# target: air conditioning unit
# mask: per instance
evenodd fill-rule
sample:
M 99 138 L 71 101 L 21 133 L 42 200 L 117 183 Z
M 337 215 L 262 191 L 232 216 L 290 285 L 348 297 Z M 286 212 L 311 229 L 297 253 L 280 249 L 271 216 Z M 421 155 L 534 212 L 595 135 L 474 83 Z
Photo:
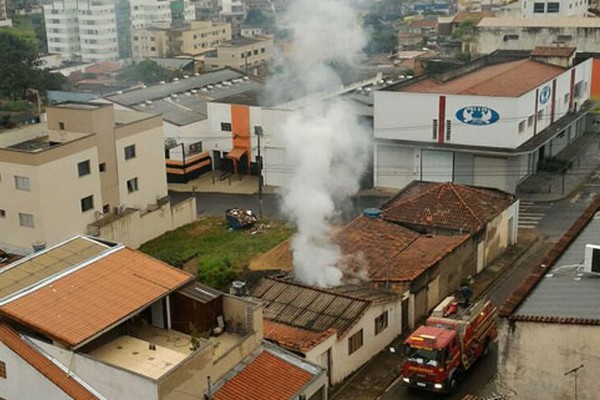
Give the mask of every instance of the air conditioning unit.
M 600 245 L 586 244 L 585 249 L 585 254 L 583 271 L 589 273 L 600 274 Z

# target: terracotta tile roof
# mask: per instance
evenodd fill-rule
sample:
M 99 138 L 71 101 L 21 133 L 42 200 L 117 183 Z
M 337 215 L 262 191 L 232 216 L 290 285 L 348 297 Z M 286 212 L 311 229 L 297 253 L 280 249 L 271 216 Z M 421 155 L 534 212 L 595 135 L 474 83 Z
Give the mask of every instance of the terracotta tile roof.
M 600 209 L 600 195 L 597 195 L 592 202 L 562 237 L 546 255 L 543 260 L 517 288 L 509 297 L 507 301 L 499 308 L 499 315 L 517 320 L 532 321 L 530 317 L 524 315 L 516 317 L 512 315 L 548 272 L 549 267 L 552 267 L 555 263 L 582 231 Z M 599 323 L 587 319 L 573 318 L 541 317 L 535 317 L 535 322 L 573 323 L 574 324 L 583 323 L 595 325 Z
M 69 396 L 74 399 L 81 400 L 94 400 L 99 398 L 65 372 L 28 343 L 15 331 L 8 325 L 4 322 L 0 322 L 0 341 L 6 345 L 11 350 Z
M 259 399 L 278 400 L 288 400 L 294 398 L 303 387 L 312 380 L 313 374 L 283 359 L 264 349 L 259 355 L 228 381 L 211 396 L 215 400 L 255 400 Z
M 530 54 L 530 56 L 538 56 L 559 57 L 570 57 L 575 53 L 576 49 L 575 47 L 567 47 L 545 46 L 539 46 L 534 48 L 534 49 Z
M 438 22 L 437 18 L 432 18 L 434 19 L 428 19 L 418 20 L 412 21 L 409 25 L 411 29 L 418 28 L 436 28 L 438 24 Z
M 435 265 L 446 256 L 450 254 L 471 237 L 468 235 L 454 235 L 450 236 L 442 235 L 421 235 L 418 239 L 413 242 L 406 248 L 394 255 L 390 255 L 390 260 L 371 274 L 370 279 L 374 281 L 412 281 L 418 277 L 427 270 Z
M 565 70 L 560 67 L 527 59 L 486 66 L 479 69 L 450 80 L 443 82 L 431 77 L 416 81 L 412 84 L 397 88 L 395 91 L 419 93 L 433 93 L 461 95 L 508 97 L 518 97 L 562 74 Z
M 1 306 L 0 313 L 69 346 L 77 346 L 179 287 L 192 280 L 193 276 L 187 272 L 173 268 L 149 256 L 128 248 L 120 248 L 82 268 L 69 273 L 53 282 L 38 288 Z
M 305 353 L 337 332 L 333 329 L 328 329 L 323 332 L 315 332 L 265 319 L 263 321 L 263 330 L 265 338 L 281 347 L 294 351 Z
M 383 206 L 383 219 L 393 222 L 419 226 L 475 233 L 516 201 L 516 196 L 496 189 L 469 186 L 453 183 L 435 183 L 415 181 Z
M 389 261 L 390 257 L 402 250 L 419 237 L 418 233 L 397 224 L 387 222 L 382 219 L 360 216 L 348 224 L 335 234 L 334 240 L 340 247 L 345 257 L 343 269 L 346 275 L 354 275 L 358 273 L 350 270 L 365 270 L 370 274 L 378 269 Z
M 294 282 L 289 282 L 271 278 L 263 278 L 250 289 L 251 296 L 261 300 L 263 307 L 263 313 L 264 319 L 314 332 L 320 334 L 330 329 L 335 330 L 340 338 L 359 319 L 371 303 L 365 300 L 354 298 L 322 289 L 307 286 Z
M 108 61 L 103 61 L 95 64 L 85 69 L 85 73 L 103 74 L 103 73 L 119 71 L 121 67 L 119 63 Z

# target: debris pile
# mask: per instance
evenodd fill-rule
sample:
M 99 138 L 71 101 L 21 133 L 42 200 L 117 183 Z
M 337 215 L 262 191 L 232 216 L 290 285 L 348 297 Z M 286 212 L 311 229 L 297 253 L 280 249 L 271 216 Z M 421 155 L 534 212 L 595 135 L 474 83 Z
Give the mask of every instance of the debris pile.
M 234 230 L 241 229 L 247 229 L 253 227 L 256 222 L 258 222 L 258 219 L 252 211 L 247 209 L 233 208 L 225 211 L 226 219 L 229 228 Z

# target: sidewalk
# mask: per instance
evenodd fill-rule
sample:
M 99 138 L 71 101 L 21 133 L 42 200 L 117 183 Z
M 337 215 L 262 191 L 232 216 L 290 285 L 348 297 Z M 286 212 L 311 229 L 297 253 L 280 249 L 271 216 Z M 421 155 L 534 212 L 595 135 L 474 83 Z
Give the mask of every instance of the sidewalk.
M 399 337 L 388 347 L 394 347 L 397 352 L 393 353 L 386 349 L 380 352 L 351 377 L 337 387 L 333 389 L 329 399 L 350 400 L 374 400 L 382 396 L 387 388 L 397 379 L 400 373 L 402 343 L 405 337 Z M 518 242 L 486 268 L 474 277 L 473 289 L 475 298 L 486 294 L 488 288 L 507 271 L 508 267 L 512 265 L 528 251 L 538 241 L 538 237 L 532 230 L 520 230 Z
M 214 171 L 202 175 L 195 179 L 183 184 L 175 183 L 168 184 L 169 191 L 184 192 L 224 193 L 233 194 L 258 194 L 258 177 L 247 175 L 230 175 L 223 179 L 220 171 Z M 274 193 L 276 188 L 269 186 L 263 186 L 263 193 Z
M 600 166 L 600 134 L 589 133 L 585 133 L 568 147 L 557 155 L 558 159 L 572 161 L 572 166 L 564 175 L 560 173 L 540 172 L 532 175 L 519 184 L 517 190 L 517 196 L 522 200 L 537 202 L 548 202 L 560 200 L 569 197 L 586 179 L 591 174 Z

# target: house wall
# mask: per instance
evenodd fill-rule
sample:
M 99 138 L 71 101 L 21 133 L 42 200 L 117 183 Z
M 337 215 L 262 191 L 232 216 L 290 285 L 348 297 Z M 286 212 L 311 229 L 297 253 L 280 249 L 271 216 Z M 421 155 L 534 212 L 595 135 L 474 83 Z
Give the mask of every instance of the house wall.
M 536 0 L 532 1 L 521 1 L 521 15 L 528 18 L 537 17 L 555 18 L 558 17 L 585 17 L 587 13 L 587 1 L 573 0 L 554 0 L 550 1 L 542 0 Z M 547 4 L 550 2 L 559 4 L 558 12 L 548 12 Z M 540 9 L 538 12 L 534 11 L 534 5 L 540 3 L 544 5 L 543 12 Z
M 519 202 L 517 201 L 487 224 L 484 235 L 484 254 L 483 267 L 487 266 L 508 247 L 517 242 L 518 226 L 518 216 Z M 512 224 L 510 221 L 512 217 Z
M 206 346 L 193 356 L 184 361 L 181 365 L 160 379 L 158 383 L 158 397 L 162 400 L 204 400 L 204 393 L 207 388 L 207 379 L 209 375 L 214 383 L 211 369 L 212 367 L 212 346 Z
M 401 320 L 400 301 L 397 302 L 371 305 L 359 321 L 341 337 L 338 339 L 332 348 L 331 357 L 331 365 L 330 378 L 332 385 L 340 382 L 386 347 L 401 331 Z M 363 345 L 352 354 L 348 354 L 349 350 L 349 346 L 348 342 L 349 338 L 361 330 L 363 331 Z M 377 335 L 375 335 L 375 318 L 388 310 L 388 327 Z
M 471 54 L 476 55 L 489 54 L 496 50 L 530 50 L 537 46 L 557 46 L 576 47 L 579 52 L 597 52 L 597 44 L 600 40 L 600 27 L 596 22 L 591 25 L 587 22 L 594 18 L 571 19 L 569 20 L 581 22 L 579 27 L 575 22 L 569 26 L 558 26 L 551 24 L 542 24 L 538 27 L 524 26 L 521 19 L 514 19 L 514 25 L 510 25 L 495 27 L 490 27 L 478 25 L 475 29 L 471 45 Z M 504 39 L 510 37 L 516 37 L 516 39 Z
M 254 43 L 243 45 L 231 45 L 227 44 L 217 47 L 217 57 L 205 57 L 205 65 L 210 69 L 216 69 L 226 67 L 232 67 L 243 71 L 247 69 L 250 71 L 250 69 L 261 65 L 273 59 L 273 38 L 267 38 L 269 39 L 259 40 Z
M 109 399 L 139 399 L 159 400 L 156 383 L 152 380 L 126 370 L 105 364 L 85 355 L 75 353 L 70 351 L 36 339 L 31 340 L 44 351 L 49 354 L 74 373 Z
M 6 379 L 0 379 L 0 397 L 4 399 L 52 400 L 70 400 L 71 398 L 61 389 L 55 385 L 43 375 L 5 345 L 4 343 L 0 342 L 0 361 L 5 363 L 6 373 Z
M 56 244 L 75 234 L 85 232 L 87 224 L 95 220 L 95 211 L 101 209 L 100 177 L 97 168 L 98 154 L 93 135 L 88 137 L 37 153 L 18 152 L 0 149 L 0 209 L 4 210 L 6 217 L 0 217 L 0 245 L 18 253 L 27 253 L 32 251 L 32 242 L 43 241 L 49 246 Z M 77 163 L 90 159 L 90 174 L 79 178 Z M 30 190 L 17 190 L 15 183 L 15 176 L 25 177 L 29 178 Z M 94 208 L 82 213 L 80 199 L 90 195 L 94 197 Z M 19 213 L 32 214 L 34 219 L 34 227 L 20 226 Z
M 574 375 L 565 376 L 566 372 L 582 364 L 585 366 L 578 371 L 578 400 L 595 400 L 600 392 L 600 382 L 595 375 L 600 365 L 600 360 L 597 356 L 597 350 L 600 346 L 599 326 L 526 322 L 502 323 L 499 330 L 498 373 L 499 387 L 509 387 L 522 399 L 532 399 L 539 398 L 541 393 L 545 399 L 554 400 L 574 398 Z
M 138 248 L 144 243 L 161 235 L 177 228 L 195 221 L 197 217 L 196 210 L 196 200 L 193 196 L 174 205 L 169 202 L 163 204 L 154 210 L 149 210 L 143 213 L 139 210 L 124 213 L 116 218 L 110 215 L 106 223 L 99 221 L 98 225 L 89 225 L 86 231 L 90 234 L 127 245 L 134 248 Z

